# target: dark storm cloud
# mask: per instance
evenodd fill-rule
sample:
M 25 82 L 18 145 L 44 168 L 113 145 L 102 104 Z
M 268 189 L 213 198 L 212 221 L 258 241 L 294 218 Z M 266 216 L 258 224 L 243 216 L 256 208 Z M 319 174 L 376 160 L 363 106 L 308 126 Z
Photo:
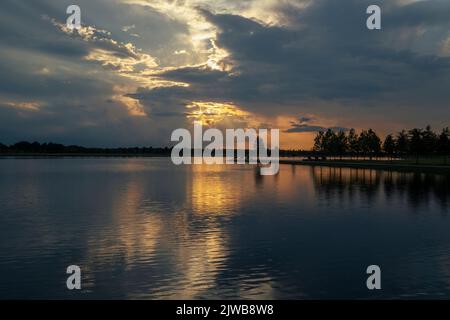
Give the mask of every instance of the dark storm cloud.
M 208 46 L 195 54 L 188 24 L 148 7 L 125 4 L 118 0 L 76 1 L 83 7 L 82 24 L 92 26 L 89 33 L 70 35 L 60 29 L 66 18 L 65 10 L 72 0 L 1 0 L 0 7 L 0 139 L 8 143 L 18 138 L 37 137 L 65 139 L 69 142 L 86 141 L 110 144 L 139 140 L 151 143 L 166 140 L 172 128 L 179 127 L 186 115 L 186 105 L 195 101 L 232 103 L 248 111 L 261 113 L 267 116 L 330 113 L 330 118 L 350 110 L 359 117 L 377 113 L 399 122 L 422 121 L 426 111 L 427 123 L 449 118 L 450 82 L 450 0 L 421 1 L 401 6 L 397 0 L 382 1 L 382 31 L 369 31 L 366 27 L 366 8 L 373 0 L 314 0 L 305 9 L 290 1 L 279 1 L 271 13 L 283 23 L 270 25 L 236 14 L 216 14 L 212 10 L 198 9 L 199 13 L 217 29 L 216 46 L 226 50 L 230 56 L 218 62 L 226 71 L 213 70 L 204 63 L 211 51 Z M 183 83 L 187 86 L 146 86 L 147 78 L 141 77 L 142 83 L 122 74 L 134 76 L 149 69 L 147 64 L 124 65 L 128 60 L 141 62 L 143 52 L 152 56 L 159 65 L 159 80 Z M 117 99 L 123 95 L 140 101 L 150 118 L 132 119 Z M 304 117 L 290 127 L 287 132 L 304 132 L 327 128 Z M 95 58 L 86 59 L 97 50 L 119 60 L 113 63 Z M 126 87 L 128 91 L 115 92 L 117 86 Z M 405 112 L 405 106 L 411 106 L 411 111 Z M 315 112 L 304 112 L 307 107 Z
M 1 3 L 0 20 L 0 34 L 2 38 L 0 66 L 0 94 L 5 95 L 11 94 L 29 99 L 48 97 L 47 98 L 63 95 L 67 98 L 75 96 L 86 96 L 111 92 L 111 85 L 105 81 L 110 75 L 103 73 L 96 78 L 87 72 L 92 70 L 91 63 L 82 60 L 94 49 L 102 49 L 109 52 L 114 56 L 135 58 L 135 54 L 121 44 L 113 41 L 110 36 L 97 30 L 92 30 L 92 41 L 88 41 L 76 33 L 69 35 L 61 31 L 56 20 L 50 17 L 51 13 L 60 18 L 65 18 L 65 7 L 61 4 L 55 7 L 55 2 L 41 0 L 28 2 L 7 0 Z M 39 74 L 40 68 L 49 67 L 54 71 L 47 74 Z
M 329 129 L 335 132 L 343 131 L 344 132 L 349 131 L 349 129 L 348 128 L 338 127 L 330 127 L 330 128 L 319 126 L 310 125 L 302 124 L 298 124 L 300 125 L 295 125 L 291 128 L 285 131 L 287 133 L 299 133 L 316 132 L 325 131 Z
M 308 117 L 300 117 L 300 119 L 299 119 L 301 123 L 309 122 L 313 120 L 312 118 Z
M 285 131 L 288 133 L 296 133 L 311 132 L 315 132 L 327 130 L 324 127 L 320 126 L 313 126 L 304 124 L 300 124 L 298 125 L 293 125 L 293 127 Z
M 419 1 L 407 6 L 400 11 L 393 11 L 388 14 L 388 25 L 398 25 L 414 26 L 421 25 L 450 26 L 450 7 L 448 1 L 444 0 L 435 0 L 431 1 Z
M 416 104 L 420 97 L 435 97 L 433 104 L 442 108 L 450 100 L 450 93 L 446 88 L 450 87 L 450 57 L 438 56 L 437 45 L 448 36 L 450 1 L 424 1 L 403 6 L 397 5 L 385 5 L 383 13 L 383 30 L 370 32 L 366 27 L 366 8 L 374 1 L 348 0 L 339 1 L 319 0 L 313 2 L 307 9 L 301 10 L 279 4 L 279 14 L 291 24 L 285 27 L 266 25 L 241 16 L 228 14 L 215 14 L 205 10 L 200 10 L 204 17 L 219 29 L 217 41 L 218 46 L 226 49 L 230 54 L 228 62 L 234 66 L 232 72 L 220 72 L 201 67 L 189 67 L 162 73 L 161 78 L 187 83 L 191 86 L 174 91 L 155 89 L 140 93 L 140 98 L 151 103 L 164 94 L 170 95 L 172 100 L 179 94 L 183 99 L 235 101 L 250 110 L 269 113 L 283 111 L 284 105 L 301 104 L 312 100 L 331 101 L 357 105 L 390 104 Z M 413 46 L 404 40 L 406 30 L 402 29 L 404 25 L 426 28 L 421 37 L 416 36 L 413 41 L 422 45 Z M 436 51 L 429 52 L 433 45 Z M 427 29 L 432 24 L 433 28 Z
M 298 121 L 299 122 L 295 122 L 291 121 L 291 127 L 284 132 L 289 133 L 301 133 L 316 132 L 325 131 L 329 129 L 335 132 L 343 131 L 344 132 L 349 131 L 349 129 L 344 127 L 340 127 L 336 126 L 330 127 L 321 126 L 313 123 L 317 121 L 316 119 L 309 117 L 300 117 Z
M 1 4 L 0 19 L 0 35 L 2 39 L 2 49 L 7 48 L 36 51 L 38 53 L 53 55 L 53 54 L 62 56 L 68 59 L 85 56 L 89 51 L 91 43 L 84 41 L 74 41 L 55 27 L 50 17 L 60 17 L 59 22 L 63 23 L 65 8 L 61 2 L 58 6 L 53 2 L 47 0 L 27 1 L 4 0 Z
M 150 124 L 143 119 L 130 117 L 124 105 L 117 102 L 108 103 L 111 97 L 117 95 L 114 88 L 118 85 L 129 85 L 132 81 L 107 70 L 96 61 L 87 61 L 86 57 L 94 50 L 99 49 L 114 57 L 135 59 L 139 61 L 138 53 L 131 47 L 114 38 L 109 33 L 93 27 L 88 30 L 88 34 L 68 34 L 61 29 L 66 17 L 66 8 L 72 1 L 61 1 L 39 0 L 35 1 L 11 0 L 2 0 L 0 4 L 0 99 L 0 141 L 4 143 L 13 143 L 19 140 L 34 140 L 91 145 L 123 145 L 147 142 L 158 145 L 160 137 L 153 139 L 144 134 Z M 90 12 L 98 12 L 106 2 L 95 1 Z M 108 2 L 113 8 L 114 2 Z M 100 6 L 94 11 L 95 5 Z M 122 133 L 128 132 L 129 136 Z

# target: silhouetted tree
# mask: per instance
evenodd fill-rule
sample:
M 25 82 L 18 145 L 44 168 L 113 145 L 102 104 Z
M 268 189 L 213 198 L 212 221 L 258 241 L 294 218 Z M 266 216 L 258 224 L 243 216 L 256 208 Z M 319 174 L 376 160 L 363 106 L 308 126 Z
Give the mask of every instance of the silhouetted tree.
M 333 130 L 329 129 L 325 132 L 319 132 L 316 136 L 314 140 L 314 151 L 320 152 L 331 153 L 329 154 L 339 155 L 341 158 L 347 151 L 347 138 L 345 132 L 341 131 L 336 134 Z
M 448 127 L 446 128 L 444 128 L 438 138 L 437 143 L 436 150 L 437 148 L 437 153 L 441 155 L 446 155 L 450 154 L 450 132 Z
M 369 152 L 369 144 L 368 140 L 369 140 L 368 136 L 368 132 L 365 130 L 363 130 L 360 134 L 358 140 L 358 147 L 359 149 L 363 154 L 365 158 Z
M 436 134 L 432 131 L 430 126 L 428 125 L 424 131 L 423 130 L 422 134 L 423 154 L 430 155 L 436 153 L 436 150 L 438 142 L 438 138 Z
M 394 154 L 396 146 L 395 145 L 395 141 L 392 135 L 393 134 L 390 134 L 386 136 L 386 137 L 383 144 L 383 151 L 392 158 Z
M 324 137 L 324 150 L 327 152 L 332 153 L 336 152 L 336 144 L 335 133 L 330 129 L 329 129 L 325 132 Z
M 370 160 L 371 159 L 379 154 L 381 150 L 381 140 L 377 135 L 372 129 L 368 129 L 370 130 L 363 130 L 360 135 L 358 140 L 359 142 L 359 147 L 362 151 L 365 156 L 369 156 Z
M 344 131 L 340 131 L 334 136 L 335 141 L 334 146 L 335 144 L 335 151 L 340 157 L 342 160 L 342 157 L 346 152 L 348 148 L 347 145 L 347 139 L 346 135 Z
M 313 150 L 317 152 L 323 152 L 324 150 L 324 132 L 320 130 L 314 139 L 314 145 Z
M 348 150 L 350 153 L 355 155 L 358 156 L 360 151 L 359 147 L 358 136 L 356 133 L 355 129 L 352 128 L 349 132 L 347 138 Z
M 420 154 L 424 152 L 423 133 L 422 129 L 414 128 L 409 131 L 409 150 L 410 154 L 415 155 L 416 159 L 416 163 L 418 163 Z
M 382 144 L 381 140 L 375 132 L 371 129 L 368 130 L 369 138 L 369 149 L 372 156 L 377 156 L 380 154 L 381 150 L 381 144 Z
M 79 146 L 65 146 L 61 144 L 49 143 L 45 143 L 41 144 L 37 142 L 29 143 L 31 142 L 24 141 L 8 146 L 0 144 L 0 152 L 5 153 L 27 153 L 31 154 L 35 153 L 46 154 L 108 154 L 116 155 L 114 154 L 149 155 L 170 155 L 171 149 L 167 147 L 163 148 L 144 147 L 124 148 L 87 148 Z
M 375 156 L 380 155 L 382 151 L 388 156 L 393 157 L 394 155 L 402 157 L 409 156 L 415 156 L 417 164 L 419 161 L 419 157 L 423 155 L 450 155 L 450 132 L 449 128 L 443 129 L 439 136 L 428 126 L 424 129 L 415 128 L 408 131 L 403 130 L 397 134 L 395 139 L 392 134 L 387 135 L 383 143 L 374 130 L 370 129 L 364 130 L 358 135 L 354 129 L 351 129 L 347 135 L 343 132 L 336 133 L 330 129 L 325 132 L 319 132 L 314 139 L 314 151 L 324 152 L 342 157 L 344 155 L 357 155 L 361 154 L 371 159 Z
M 397 134 L 397 137 L 395 143 L 395 150 L 400 156 L 404 156 L 408 153 L 409 149 L 409 140 L 407 132 L 404 130 L 403 130 Z
M 436 151 L 438 155 L 444 156 L 444 164 L 447 164 L 447 157 L 450 153 L 450 132 L 448 127 L 444 128 L 438 138 L 436 147 Z

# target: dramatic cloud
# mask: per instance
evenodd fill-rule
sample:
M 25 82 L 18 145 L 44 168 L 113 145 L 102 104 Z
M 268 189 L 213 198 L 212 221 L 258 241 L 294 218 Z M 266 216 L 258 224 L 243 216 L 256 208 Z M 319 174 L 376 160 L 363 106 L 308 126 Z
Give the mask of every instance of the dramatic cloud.
M 382 132 L 393 131 L 405 126 L 422 126 L 429 123 L 436 127 L 446 126 L 450 115 L 450 2 L 446 0 L 422 1 L 394 0 L 382 4 L 382 31 L 369 31 L 366 27 L 366 7 L 373 3 L 368 0 L 243 0 L 239 1 L 173 0 L 81 0 L 76 2 L 82 9 L 82 30 L 72 32 L 65 27 L 66 9 L 71 1 L 35 0 L 2 0 L 0 8 L 0 141 L 8 144 L 19 139 L 105 145 L 140 144 L 167 145 L 172 129 L 188 126 L 196 119 L 218 127 L 237 125 L 265 125 L 279 127 L 290 138 L 329 128 L 343 130 L 348 127 L 373 127 Z M 298 119 L 298 114 L 313 115 Z
M 311 132 L 314 133 L 322 131 L 325 131 L 329 129 L 336 132 L 341 131 L 348 131 L 351 129 L 342 127 L 335 126 L 331 127 L 327 127 L 315 124 L 313 124 L 319 121 L 314 118 L 310 117 L 300 117 L 298 122 L 291 121 L 291 128 L 288 129 L 284 132 L 289 133 L 307 133 Z
M 204 65 L 180 68 L 161 73 L 160 78 L 190 84 L 181 90 L 177 86 L 173 91 L 166 89 L 139 90 L 139 97 L 145 103 L 150 103 L 162 95 L 168 95 L 176 103 L 176 97 L 180 97 L 179 104 L 183 104 L 186 99 L 205 99 L 215 101 L 232 101 L 252 112 L 271 113 L 292 113 L 295 109 L 321 108 L 328 111 L 327 103 L 332 103 L 333 113 L 345 111 L 349 106 L 359 108 L 361 113 L 388 112 L 409 121 L 418 121 L 402 112 L 404 107 L 419 108 L 432 97 L 435 108 L 445 114 L 449 95 L 447 88 L 449 84 L 450 59 L 440 55 L 438 50 L 432 51 L 427 34 L 439 35 L 443 42 L 448 34 L 448 20 L 434 21 L 434 29 L 426 30 L 431 14 L 425 16 L 413 27 L 422 29 L 422 35 L 415 38 L 415 46 L 411 46 L 409 33 L 402 29 L 412 15 L 416 15 L 424 5 L 436 6 L 435 10 L 446 12 L 450 6 L 448 2 L 441 1 L 392 6 L 384 13 L 383 20 L 387 27 L 379 33 L 366 30 L 364 13 L 369 1 L 348 1 L 317 1 L 303 8 L 296 9 L 291 6 L 277 6 L 279 15 L 289 15 L 290 26 L 267 25 L 238 15 L 228 14 L 215 14 L 205 10 L 199 10 L 206 20 L 217 28 L 216 45 L 224 49 L 229 55 L 222 62 L 223 70 L 212 70 Z M 402 110 L 399 115 L 394 109 L 400 105 Z

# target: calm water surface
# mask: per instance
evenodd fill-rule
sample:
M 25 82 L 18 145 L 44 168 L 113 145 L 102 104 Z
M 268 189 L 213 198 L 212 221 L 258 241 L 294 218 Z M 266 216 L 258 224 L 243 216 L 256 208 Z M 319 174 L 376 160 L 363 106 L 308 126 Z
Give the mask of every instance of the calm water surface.
M 369 298 L 450 298 L 450 176 L 424 174 L 282 165 L 278 177 L 261 177 L 253 166 L 210 166 L 174 167 L 168 159 L 1 159 L 0 164 L 0 298 L 53 298 L 186 299 L 197 298 L 226 299 L 239 298 L 254 299 Z M 73 263 L 82 267 L 82 292 L 69 292 L 65 287 L 66 267 Z M 382 291 L 373 292 L 366 290 L 366 267 L 372 264 L 380 265 L 382 272 Z

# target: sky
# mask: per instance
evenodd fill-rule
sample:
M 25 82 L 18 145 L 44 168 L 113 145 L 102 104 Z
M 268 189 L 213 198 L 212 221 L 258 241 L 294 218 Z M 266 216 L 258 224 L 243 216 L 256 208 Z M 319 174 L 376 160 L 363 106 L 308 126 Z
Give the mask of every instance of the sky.
M 450 125 L 450 0 L 138 0 L 1 0 L 0 8 L 0 143 L 11 144 L 21 140 L 108 147 L 121 146 L 169 146 L 172 131 L 178 128 L 192 128 L 193 120 L 201 121 L 205 127 L 223 128 L 280 128 L 281 148 L 309 149 L 315 132 L 329 128 L 337 130 L 373 128 L 383 135 L 406 128 L 431 126 L 437 130 Z M 73 32 L 66 27 L 66 9 L 72 3 L 81 7 L 82 29 Z M 374 3 L 382 8 L 382 30 L 368 30 L 366 8 Z

